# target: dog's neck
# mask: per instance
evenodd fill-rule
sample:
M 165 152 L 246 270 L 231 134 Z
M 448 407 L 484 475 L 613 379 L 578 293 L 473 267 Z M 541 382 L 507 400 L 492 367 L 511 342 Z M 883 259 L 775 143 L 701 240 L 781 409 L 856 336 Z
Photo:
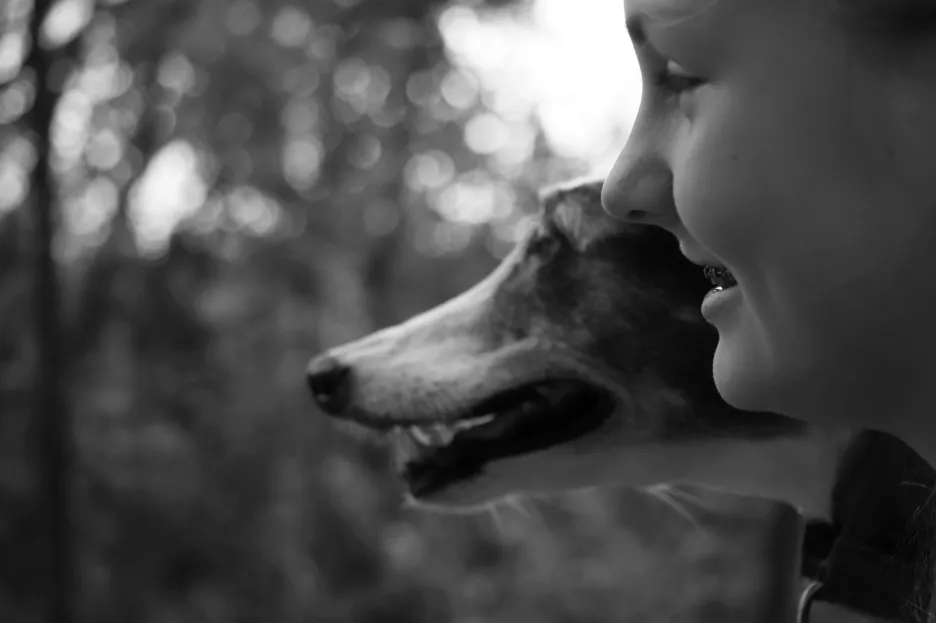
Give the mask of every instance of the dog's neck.
M 730 493 L 785 501 L 798 508 L 806 519 L 830 521 L 832 517 L 832 494 L 842 457 L 852 438 L 852 433 L 809 428 L 799 437 L 756 440 L 716 440 L 685 445 L 679 451 L 679 462 L 683 468 L 673 475 L 672 484 L 691 484 L 704 486 Z
M 547 493 L 593 486 L 652 488 L 664 485 L 684 485 L 697 486 L 737 495 L 745 495 L 787 502 L 799 509 L 807 520 L 830 521 L 832 517 L 832 495 L 841 462 L 853 436 L 851 432 L 805 427 L 794 435 L 760 438 L 720 437 L 653 444 L 632 444 L 623 426 L 619 431 L 611 431 L 584 444 L 555 451 L 541 460 L 504 461 L 490 466 L 490 477 L 511 481 L 515 492 Z

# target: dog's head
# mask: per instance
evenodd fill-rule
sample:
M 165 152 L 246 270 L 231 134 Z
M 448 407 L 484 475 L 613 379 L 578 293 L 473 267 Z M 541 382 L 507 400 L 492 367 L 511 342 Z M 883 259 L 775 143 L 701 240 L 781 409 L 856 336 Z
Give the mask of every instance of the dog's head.
M 607 216 L 600 205 L 601 181 L 565 185 L 544 193 L 535 226 L 491 275 L 465 293 L 406 322 L 325 353 L 310 363 L 309 384 L 324 411 L 391 434 L 396 440 L 399 468 L 416 500 L 430 505 L 471 506 L 515 492 L 556 490 L 606 483 L 649 485 L 684 477 L 724 440 L 778 438 L 800 434 L 801 423 L 775 415 L 739 413 L 719 399 L 712 380 L 711 363 L 717 336 L 701 317 L 698 306 L 711 286 L 701 268 L 684 258 L 674 237 L 658 227 L 622 223 Z

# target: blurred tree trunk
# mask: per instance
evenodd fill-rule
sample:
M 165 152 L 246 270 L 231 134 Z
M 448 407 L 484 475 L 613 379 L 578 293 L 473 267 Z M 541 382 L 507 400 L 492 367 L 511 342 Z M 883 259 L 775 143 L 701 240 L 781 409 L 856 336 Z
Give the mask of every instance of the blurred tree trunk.
M 169 132 L 164 129 L 165 94 L 157 79 L 158 67 L 164 56 L 177 47 L 177 38 L 197 11 L 199 4 L 196 0 L 178 0 L 163 3 L 157 12 L 150 6 L 131 3 L 98 11 L 110 14 L 114 21 L 131 19 L 130 11 L 146 12 L 149 37 L 131 41 L 121 55 L 130 61 L 134 69 L 134 80 L 143 96 L 143 107 L 127 141 L 138 156 L 138 164 L 120 187 L 116 209 L 110 223 L 108 236 L 96 251 L 77 292 L 67 323 L 68 345 L 77 362 L 93 351 L 101 337 L 103 330 L 123 307 L 132 306 L 132 298 L 121 297 L 120 285 L 125 282 L 136 283 L 139 255 L 136 248 L 129 216 L 131 190 L 145 173 L 153 158 L 170 139 Z M 124 318 L 134 318 L 137 311 L 124 309 Z
M 41 26 L 51 6 L 50 0 L 35 0 L 29 26 L 31 49 L 25 65 L 34 72 L 35 100 L 26 117 L 26 125 L 33 135 L 33 143 L 37 158 L 31 176 L 29 205 L 35 219 L 33 228 L 36 292 L 35 328 L 39 354 L 35 386 L 34 424 L 37 428 L 40 471 L 42 516 L 47 523 L 48 535 L 47 557 L 49 578 L 46 620 L 58 623 L 69 623 L 72 619 L 72 584 L 73 564 L 70 533 L 70 474 L 71 445 L 69 421 L 64 392 L 64 379 L 66 356 L 63 345 L 60 317 L 59 285 L 53 250 L 56 226 L 56 195 L 50 164 L 50 132 L 58 96 L 50 82 L 54 54 L 42 47 L 40 39 Z

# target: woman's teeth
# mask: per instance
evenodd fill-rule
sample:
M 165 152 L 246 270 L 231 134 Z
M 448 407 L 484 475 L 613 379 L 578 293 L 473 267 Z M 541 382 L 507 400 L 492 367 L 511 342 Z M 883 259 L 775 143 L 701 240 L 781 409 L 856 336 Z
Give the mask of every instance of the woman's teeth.
M 713 285 L 720 289 L 728 288 L 738 284 L 730 271 L 723 267 L 716 267 L 708 266 L 704 268 L 704 273 Z

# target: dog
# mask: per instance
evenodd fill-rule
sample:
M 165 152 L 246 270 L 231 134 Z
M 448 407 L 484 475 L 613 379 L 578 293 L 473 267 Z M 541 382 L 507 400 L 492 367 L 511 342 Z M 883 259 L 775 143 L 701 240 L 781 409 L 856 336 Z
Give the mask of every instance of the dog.
M 712 380 L 711 363 L 718 335 L 702 318 L 698 306 L 712 285 L 701 269 L 681 255 L 675 238 L 660 228 L 612 220 L 600 207 L 601 180 L 560 185 L 542 194 L 535 226 L 488 277 L 461 295 L 410 320 L 332 350 L 311 361 L 307 379 L 315 399 L 326 413 L 389 434 L 394 440 L 398 468 L 416 505 L 439 510 L 473 509 L 518 493 L 549 493 L 598 485 L 624 485 L 643 488 L 684 483 L 790 502 L 808 518 L 829 520 L 837 467 L 852 438 L 851 431 L 816 428 L 780 415 L 736 411 L 720 398 Z
M 812 598 L 836 620 L 865 620 L 869 616 L 917 623 L 926 619 L 932 592 L 932 527 L 923 509 L 932 497 L 936 472 L 903 443 L 882 433 L 816 427 L 779 414 L 742 412 L 724 403 L 713 384 L 711 362 L 718 335 L 703 319 L 698 306 L 707 292 L 726 278 L 689 262 L 679 251 L 676 239 L 661 228 L 612 220 L 600 206 L 600 179 L 558 186 L 542 194 L 535 226 L 489 276 L 461 295 L 407 321 L 315 357 L 307 368 L 307 382 L 322 411 L 392 437 L 397 467 L 415 506 L 444 511 L 474 510 L 518 494 L 551 493 L 602 485 L 657 489 L 687 485 L 786 502 L 796 507 L 809 521 L 803 546 L 803 580 L 824 576 L 825 587 L 805 590 L 798 619 L 807 621 Z M 866 564 L 861 582 L 850 568 L 861 559 Z

